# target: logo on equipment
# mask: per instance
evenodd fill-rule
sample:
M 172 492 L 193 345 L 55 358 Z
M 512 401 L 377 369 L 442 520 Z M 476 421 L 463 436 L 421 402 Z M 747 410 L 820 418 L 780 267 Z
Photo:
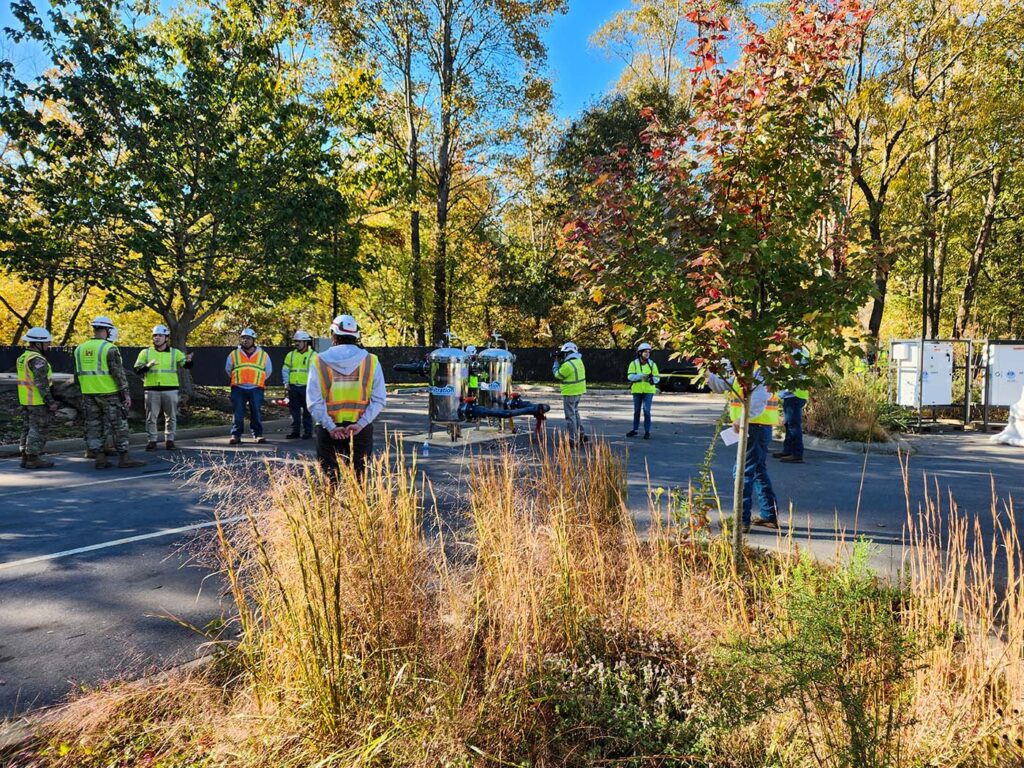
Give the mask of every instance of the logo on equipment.
M 502 387 L 500 381 L 493 381 L 487 386 L 490 391 L 500 392 Z
M 447 385 L 449 386 L 435 387 L 430 387 L 430 394 L 436 396 L 451 396 L 455 394 L 455 390 L 453 386 Z

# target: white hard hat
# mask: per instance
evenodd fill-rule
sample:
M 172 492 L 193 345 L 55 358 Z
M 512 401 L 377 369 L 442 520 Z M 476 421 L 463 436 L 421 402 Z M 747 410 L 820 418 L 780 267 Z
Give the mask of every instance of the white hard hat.
M 51 334 L 47 329 L 40 327 L 33 327 L 22 337 L 22 341 L 28 343 L 52 342 L 53 338 Z
M 152 335 L 160 335 L 169 336 L 170 334 L 168 327 L 162 324 L 158 324 L 152 328 Z
M 466 353 L 472 355 L 477 353 L 477 346 L 470 344 L 465 347 L 464 350 Z
M 108 336 L 108 341 L 113 342 L 117 342 L 119 334 L 118 328 L 114 327 L 109 329 Z
M 652 345 L 646 342 L 642 342 L 644 343 L 639 344 L 637 348 L 637 352 L 648 351 L 652 351 Z
M 312 339 L 311 335 L 307 332 L 303 330 L 297 330 L 293 336 L 293 341 L 311 341 Z
M 566 342 L 560 347 L 560 352 L 567 353 L 577 353 L 578 351 L 577 345 L 571 342 Z
M 245 328 L 240 332 L 240 337 L 248 336 L 255 340 L 257 337 L 256 333 L 253 329 L 249 328 Z
M 336 336 L 343 335 L 351 335 L 359 338 L 360 334 L 355 318 L 350 315 L 340 315 L 335 318 L 330 328 L 331 334 Z
M 94 328 L 99 328 L 114 329 L 114 323 L 106 316 L 97 316 L 92 320 L 91 325 Z

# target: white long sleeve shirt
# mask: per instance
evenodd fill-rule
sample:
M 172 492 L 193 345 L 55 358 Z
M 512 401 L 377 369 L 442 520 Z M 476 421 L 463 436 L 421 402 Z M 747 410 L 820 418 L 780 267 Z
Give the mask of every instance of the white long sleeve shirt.
M 265 358 L 265 364 L 264 368 L 266 373 L 266 378 L 268 382 L 273 371 L 273 364 L 268 353 Z M 230 378 L 233 368 L 233 364 L 231 354 L 226 357 L 225 370 Z M 259 388 L 254 385 L 235 385 L 242 389 L 254 389 Z M 261 348 L 258 346 L 253 347 L 253 354 Z
M 348 375 L 355 371 L 369 353 L 358 346 L 347 344 L 333 346 L 318 355 L 319 359 L 340 373 Z M 328 414 L 321 387 L 317 366 L 311 363 L 306 389 L 307 408 L 315 421 L 328 431 L 337 427 Z M 375 371 L 369 402 L 366 410 L 356 423 L 361 428 L 366 428 L 380 413 L 386 404 L 386 386 L 382 370 L 378 363 Z
M 764 383 L 760 383 L 752 393 L 749 419 L 754 419 L 761 415 L 765 410 L 769 402 L 771 395 Z M 734 378 L 724 378 L 712 373 L 708 373 L 707 382 L 710 389 L 714 392 L 720 394 L 726 394 L 731 397 L 738 396 L 735 386 Z M 760 381 L 760 371 L 755 376 Z

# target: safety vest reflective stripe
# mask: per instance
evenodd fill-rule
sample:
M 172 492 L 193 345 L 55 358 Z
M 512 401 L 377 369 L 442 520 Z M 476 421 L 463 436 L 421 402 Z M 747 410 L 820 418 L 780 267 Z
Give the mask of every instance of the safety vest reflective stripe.
M 328 414 L 335 423 L 354 423 L 365 413 L 370 401 L 370 396 L 378 362 L 376 356 L 367 354 L 358 367 L 350 374 L 340 373 L 318 358 L 316 362 L 321 391 Z
M 36 384 L 29 366 L 30 361 L 37 357 L 46 360 L 41 354 L 32 350 L 26 350 L 18 359 L 16 364 L 18 380 L 18 386 L 19 404 L 25 406 L 44 405 L 44 400 L 42 394 Z M 47 381 L 52 380 L 52 367 L 47 360 Z
M 111 342 L 101 339 L 90 339 L 77 347 L 74 354 L 76 370 L 81 391 L 84 395 L 107 394 L 112 394 L 118 391 L 117 383 L 109 369 L 108 358 L 109 350 L 114 346 Z
M 259 388 L 264 388 L 266 379 L 266 352 L 259 348 L 253 356 L 246 356 L 241 349 L 235 349 L 231 354 L 232 369 L 230 382 L 232 386 L 255 386 Z
M 566 363 L 572 368 L 573 374 L 572 380 L 567 378 L 562 380 L 564 384 L 576 384 L 585 380 L 585 375 L 583 369 L 582 362 L 577 357 L 566 361 Z
M 754 418 L 750 419 L 750 423 L 766 425 L 775 425 L 779 423 L 779 401 L 776 395 L 772 393 L 764 410 L 760 415 Z M 743 401 L 737 398 L 733 398 L 730 402 L 730 416 L 734 422 L 742 417 L 743 410 Z
M 144 350 L 140 356 L 144 355 L 144 362 L 147 363 L 155 357 L 158 365 L 146 370 L 144 377 L 144 387 L 169 386 L 179 386 L 178 365 L 184 361 L 184 354 L 179 350 L 172 348 L 162 352 L 151 347 Z
M 310 348 L 304 353 L 300 353 L 296 350 L 290 351 L 286 356 L 284 364 L 289 370 L 288 384 L 303 386 L 307 383 L 310 364 L 310 360 L 315 354 Z
M 659 374 L 657 366 L 654 362 L 649 360 L 645 363 L 641 363 L 639 359 L 634 359 L 630 364 L 626 375 L 630 375 L 647 373 L 656 378 Z M 631 392 L 639 394 L 654 394 L 657 390 L 655 384 L 651 381 L 642 381 L 631 382 Z

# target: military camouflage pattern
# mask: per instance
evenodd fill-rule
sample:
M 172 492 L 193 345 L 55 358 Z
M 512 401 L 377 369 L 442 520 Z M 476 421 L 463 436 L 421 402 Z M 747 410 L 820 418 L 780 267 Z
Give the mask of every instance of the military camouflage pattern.
M 114 447 L 120 453 L 127 452 L 129 447 L 129 429 L 127 417 L 119 394 L 107 394 L 103 395 L 89 395 L 83 396 L 86 442 L 89 449 L 95 451 L 102 450 L 106 436 L 112 434 Z
M 50 406 L 54 401 L 53 395 L 50 390 L 50 385 L 47 376 L 48 365 L 45 359 L 38 357 L 33 357 L 29 362 L 28 367 L 28 371 L 36 387 L 39 391 L 42 397 L 44 405 Z
M 42 404 L 37 406 L 21 406 L 22 414 L 22 429 L 20 443 L 20 448 L 23 453 L 29 455 L 38 455 L 43 452 L 48 437 L 51 420 L 51 414 L 48 408 Z
M 107 360 L 110 373 L 114 378 L 120 393 L 126 393 L 129 388 L 127 377 L 123 365 L 119 349 L 112 344 L 107 353 Z

